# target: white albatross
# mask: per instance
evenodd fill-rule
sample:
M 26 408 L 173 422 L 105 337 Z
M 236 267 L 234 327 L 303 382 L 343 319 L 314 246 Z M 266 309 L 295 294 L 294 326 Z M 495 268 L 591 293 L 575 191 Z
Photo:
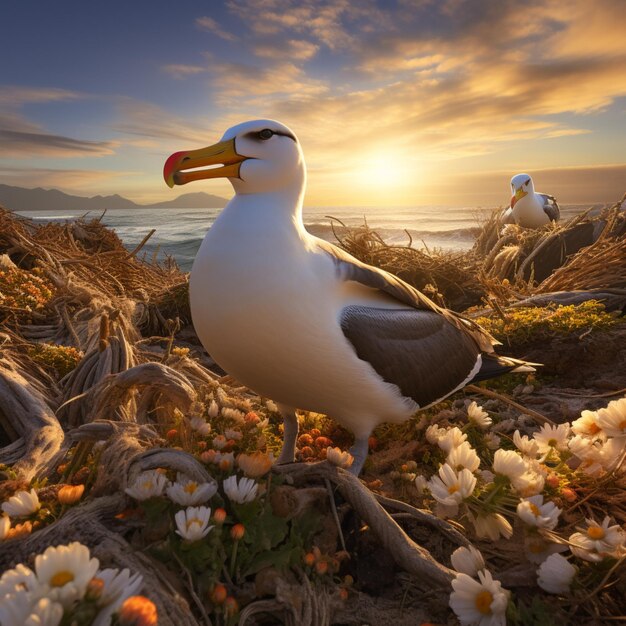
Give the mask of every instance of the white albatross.
M 369 435 L 379 423 L 407 421 L 417 410 L 437 402 L 471 382 L 515 370 L 529 372 L 532 368 L 520 361 L 498 357 L 491 346 L 496 343 L 479 325 L 439 306 L 395 276 L 361 262 L 335 246 L 306 232 L 302 219 L 302 204 L 307 176 L 301 147 L 292 130 L 272 119 L 245 122 L 227 130 L 220 142 L 207 148 L 172 154 L 164 166 L 164 178 L 170 187 L 205 178 L 228 177 L 236 193 L 208 230 L 195 259 L 190 278 L 190 303 L 194 327 L 203 346 L 225 371 L 260 395 L 275 400 L 284 419 L 284 444 L 278 462 L 293 462 L 298 428 L 296 408 L 329 415 L 355 434 L 353 473 L 359 474 L 367 455 Z
M 511 182 L 512 195 L 509 209 L 503 212 L 502 220 L 504 224 L 516 224 L 525 228 L 539 228 L 551 222 L 557 222 L 560 217 L 560 210 L 554 197 L 547 194 L 535 192 L 532 179 L 528 174 L 522 173 L 512 177 Z

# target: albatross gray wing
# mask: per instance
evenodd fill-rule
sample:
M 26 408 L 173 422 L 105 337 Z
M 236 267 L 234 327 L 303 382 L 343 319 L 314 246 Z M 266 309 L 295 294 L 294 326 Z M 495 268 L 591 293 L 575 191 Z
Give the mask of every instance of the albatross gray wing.
M 493 352 L 493 346 L 499 343 L 486 331 L 476 323 L 452 311 L 439 306 L 415 288 L 394 275 L 381 269 L 362 262 L 343 250 L 326 241 L 316 238 L 317 245 L 333 259 L 337 274 L 342 280 L 358 282 L 369 287 L 377 289 L 390 295 L 399 301 L 415 309 L 436 313 L 453 326 L 467 335 L 483 351 L 489 353 Z
M 355 305 L 343 308 L 340 319 L 342 331 L 354 348 L 359 358 L 370 363 L 376 372 L 387 382 L 397 385 L 404 396 L 412 398 L 422 408 L 442 399 L 474 378 L 478 373 L 480 351 L 469 334 L 447 322 L 445 318 L 434 311 L 410 309 L 392 309 Z
M 557 202 L 555 197 L 547 194 L 539 193 L 539 194 L 543 199 L 543 209 L 544 211 L 551 221 L 558 221 L 560 218 L 560 210 Z

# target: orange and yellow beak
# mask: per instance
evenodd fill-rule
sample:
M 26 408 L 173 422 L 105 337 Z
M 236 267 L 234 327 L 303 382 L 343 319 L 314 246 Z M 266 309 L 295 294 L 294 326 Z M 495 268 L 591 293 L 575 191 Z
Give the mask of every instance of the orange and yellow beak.
M 182 185 L 196 180 L 223 177 L 239 177 L 240 164 L 248 158 L 237 154 L 235 147 L 235 139 L 223 141 L 208 147 L 196 150 L 175 152 L 166 160 L 163 172 L 164 180 L 169 187 L 176 185 Z
M 510 206 L 512 209 L 518 200 L 519 201 L 522 197 L 528 195 L 528 192 L 524 191 L 521 186 L 515 190 L 515 194 L 511 197 L 511 201 Z

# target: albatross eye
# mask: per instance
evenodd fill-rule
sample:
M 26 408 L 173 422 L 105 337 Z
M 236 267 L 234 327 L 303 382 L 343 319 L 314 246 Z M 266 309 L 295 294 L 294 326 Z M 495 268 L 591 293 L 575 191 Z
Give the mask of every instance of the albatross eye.
M 527 185 L 530 183 L 530 179 L 526 180 L 524 184 Z
M 259 139 L 263 140 L 267 140 L 271 138 L 274 134 L 274 132 L 270 129 L 265 129 L 261 130 L 257 135 Z

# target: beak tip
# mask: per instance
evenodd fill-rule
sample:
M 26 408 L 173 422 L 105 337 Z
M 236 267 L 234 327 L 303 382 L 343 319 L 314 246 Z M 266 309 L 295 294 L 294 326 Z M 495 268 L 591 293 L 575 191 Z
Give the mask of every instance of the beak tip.
M 178 166 L 182 160 L 184 152 L 176 152 L 169 156 L 164 164 L 163 173 L 164 180 L 168 187 L 172 188 L 176 185 L 175 174 Z

